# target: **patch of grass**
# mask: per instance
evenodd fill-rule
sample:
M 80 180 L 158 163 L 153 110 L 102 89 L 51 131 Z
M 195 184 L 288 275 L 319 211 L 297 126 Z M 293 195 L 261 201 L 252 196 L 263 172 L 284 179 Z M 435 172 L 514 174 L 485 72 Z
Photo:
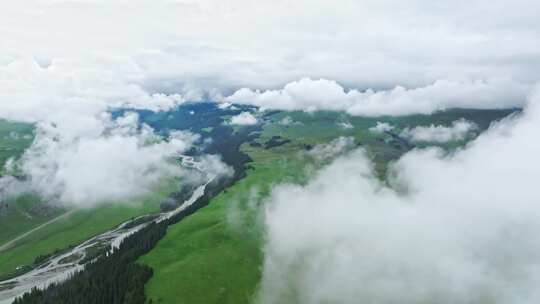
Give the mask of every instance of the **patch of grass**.
M 33 132 L 35 128 L 30 124 L 13 122 L 0 119 L 0 177 L 3 173 L 4 165 L 9 158 L 18 158 L 24 151 L 24 150 L 30 146 L 33 140 L 34 136 Z
M 263 197 L 268 195 L 273 185 L 286 181 L 302 182 L 304 175 L 304 161 L 295 157 L 295 153 L 285 153 L 276 158 L 276 154 L 263 149 L 251 147 L 249 153 L 255 160 L 246 177 L 211 200 L 210 204 L 178 223 L 169 227 L 167 234 L 150 253 L 142 257 L 139 262 L 153 267 L 154 275 L 146 286 L 145 293 L 155 303 L 245 303 L 251 301 L 261 277 L 260 268 L 262 261 L 262 230 L 261 223 L 258 219 L 259 211 L 258 205 Z
M 167 182 L 162 184 L 155 192 L 148 196 L 134 201 L 130 203 L 117 204 L 108 204 L 89 209 L 82 209 L 74 211 L 70 214 L 58 220 L 35 231 L 26 237 L 17 242 L 12 248 L 0 253 L 0 277 L 8 276 L 16 272 L 17 267 L 28 265 L 32 265 L 34 260 L 37 256 L 49 254 L 57 250 L 66 248 L 72 245 L 76 245 L 94 236 L 104 232 L 114 227 L 123 222 L 141 215 L 159 212 L 159 202 L 178 188 L 171 182 Z
M 38 197 L 34 195 L 22 195 L 16 198 L 8 200 L 0 204 L 0 246 L 22 234 L 62 214 L 65 210 L 53 207 L 46 207 L 43 201 Z

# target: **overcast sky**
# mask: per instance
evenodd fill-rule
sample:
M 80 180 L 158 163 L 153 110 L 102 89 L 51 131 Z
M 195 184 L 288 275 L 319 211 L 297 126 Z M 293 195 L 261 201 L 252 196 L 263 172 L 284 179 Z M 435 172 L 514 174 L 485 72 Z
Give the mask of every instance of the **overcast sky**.
M 252 89 L 278 89 L 290 82 L 305 78 L 333 80 L 345 88 L 366 89 L 393 88 L 398 85 L 410 88 L 426 86 L 438 80 L 463 81 L 490 81 L 495 79 L 528 84 L 537 81 L 540 68 L 540 23 L 537 17 L 540 5 L 537 1 L 513 1 L 489 0 L 435 2 L 426 0 L 399 1 L 332 1 L 314 0 L 308 1 L 178 0 L 43 0 L 9 1 L 0 3 L 0 32 L 3 41 L 0 47 L 0 85 L 17 90 L 44 89 L 54 85 L 55 92 L 66 89 L 68 95 L 98 96 L 103 99 L 121 100 L 141 98 L 157 93 L 178 93 L 189 99 L 198 99 L 201 93 L 207 93 L 216 98 L 244 87 Z M 27 65 L 32 61 L 49 70 L 43 72 Z M 44 78 L 35 83 L 36 74 L 44 74 Z

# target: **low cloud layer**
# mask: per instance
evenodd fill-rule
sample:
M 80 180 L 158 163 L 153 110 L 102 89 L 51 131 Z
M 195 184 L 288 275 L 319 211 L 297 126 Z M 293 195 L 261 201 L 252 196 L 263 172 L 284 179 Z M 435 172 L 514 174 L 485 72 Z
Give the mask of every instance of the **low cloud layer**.
M 108 62 L 85 60 L 60 60 L 48 68 L 41 67 L 35 61 L 25 58 L 5 66 L 0 66 L 0 85 L 2 89 L 0 93 L 0 118 L 29 122 L 51 122 L 78 127 L 76 122 L 82 119 L 88 123 L 92 123 L 101 113 L 113 108 L 132 108 L 159 111 L 170 109 L 184 102 L 186 98 L 179 94 L 148 93 L 141 85 L 137 84 L 137 80 L 140 76 L 135 66 L 124 67 L 120 70 L 102 67 Z
M 58 59 L 46 66 L 26 57 L 0 67 L 0 118 L 31 123 L 36 126 L 36 139 L 19 162 L 19 168 L 27 179 L 23 182 L 5 176 L 0 182 L 3 186 L 0 197 L 8 196 L 27 191 L 36 192 L 51 200 L 84 207 L 103 202 L 126 200 L 150 192 L 162 178 L 181 175 L 186 172 L 170 162 L 170 157 L 190 148 L 197 136 L 179 131 L 164 139 L 156 136 L 151 128 L 139 122 L 137 114 L 130 113 L 115 119 L 111 119 L 110 110 L 126 108 L 166 111 L 186 102 L 186 98 L 197 99 L 194 95 L 173 93 L 148 92 L 139 81 L 142 76 L 135 65 L 117 66 L 115 62 L 104 58 Z M 212 166 L 213 170 L 220 166 Z
M 428 114 L 450 108 L 467 108 L 486 109 L 520 107 L 524 104 L 530 87 L 511 81 L 496 80 L 487 82 L 481 81 L 439 81 L 427 86 L 410 89 L 398 86 L 392 89 L 375 91 L 371 90 L 361 91 L 354 89 L 348 90 L 334 81 L 323 79 L 316 80 L 306 78 L 286 84 L 282 89 L 261 91 L 245 88 L 224 99 L 229 102 L 254 105 L 264 108 L 288 110 L 304 110 L 308 111 L 325 110 L 345 111 L 352 115 L 372 116 L 389 115 Z
M 114 120 L 108 115 L 104 114 L 101 118 L 101 128 L 75 134 L 66 132 L 53 123 L 40 123 L 34 143 L 23 155 L 15 169 L 25 176 L 24 180 L 18 181 L 8 176 L 0 179 L 0 183 L 8 185 L 3 195 L 13 195 L 26 191 L 38 193 L 48 199 L 84 207 L 103 202 L 112 202 L 136 197 L 148 193 L 164 178 L 182 175 L 185 171 L 172 162 L 172 157 L 189 149 L 198 138 L 195 134 L 183 132 L 172 132 L 169 138 L 164 140 L 155 135 L 152 129 L 146 125 L 139 123 L 137 114 L 129 112 Z M 9 167 L 14 167 L 11 161 Z
M 355 142 L 353 137 L 345 137 L 341 136 L 327 143 L 315 145 L 312 149 L 306 152 L 307 155 L 316 159 L 320 161 L 323 160 L 328 160 L 340 155 L 346 152 L 351 149 L 355 146 Z
M 448 155 L 436 148 L 412 150 L 391 167 L 390 187 L 375 178 L 372 164 L 361 150 L 340 158 L 323 170 L 306 186 L 283 185 L 276 188 L 266 205 L 267 240 L 260 300 L 264 303 L 497 303 L 509 304 L 536 303 L 540 300 L 540 242 L 536 235 L 540 229 L 539 194 L 537 190 L 539 171 L 536 165 L 540 149 L 540 143 L 535 139 L 540 126 L 540 98 L 537 93 L 521 116 L 506 119 L 493 126 L 464 149 Z
M 466 139 L 470 134 L 479 128 L 475 123 L 463 119 L 452 122 L 451 126 L 434 125 L 426 126 L 419 126 L 412 128 L 406 128 L 399 134 L 403 137 L 416 142 L 437 142 L 442 143 L 452 141 L 461 141 Z
M 258 123 L 257 119 L 254 115 L 249 112 L 243 112 L 239 114 L 232 117 L 230 123 L 234 125 L 254 125 Z
M 382 133 L 390 131 L 394 129 L 394 126 L 390 125 L 389 123 L 381 122 L 377 122 L 375 126 L 368 129 L 370 131 L 377 134 L 382 134 Z

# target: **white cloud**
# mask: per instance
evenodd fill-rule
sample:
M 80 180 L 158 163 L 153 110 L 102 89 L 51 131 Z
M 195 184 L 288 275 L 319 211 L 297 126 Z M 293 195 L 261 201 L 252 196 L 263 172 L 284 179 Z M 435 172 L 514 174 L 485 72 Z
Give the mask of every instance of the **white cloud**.
M 232 104 L 231 103 L 223 102 L 224 103 L 219 103 L 218 106 L 218 108 L 222 109 L 226 109 L 232 106 Z
M 476 108 L 480 109 L 493 108 L 506 108 L 520 106 L 524 104 L 529 88 L 512 81 L 494 80 L 489 82 L 479 81 L 452 81 L 440 80 L 428 86 L 411 89 L 407 89 L 399 86 L 389 90 L 373 91 L 374 90 L 361 91 L 353 89 L 347 90 L 336 82 L 324 79 L 314 80 L 305 78 L 286 84 L 283 89 L 262 91 L 244 88 L 239 90 L 225 99 L 230 102 L 255 105 L 261 107 L 288 110 L 304 110 L 308 111 L 325 110 L 345 111 L 353 115 L 375 116 L 386 115 L 403 115 L 419 113 L 428 114 L 450 108 Z
M 337 123 L 339 127 L 341 127 L 343 129 L 350 129 L 354 128 L 352 124 L 350 122 L 346 121 L 344 122 L 339 122 Z
M 475 0 L 470 3 L 452 2 L 436 5 L 426 0 L 405 1 L 397 5 L 393 2 L 370 0 L 360 2 L 344 0 L 335 3 L 322 0 L 276 1 L 262 4 L 244 0 L 233 0 L 226 3 L 214 0 L 98 1 L 63 1 L 29 0 L 22 3 L 7 0 L 0 3 L 0 26 L 4 42 L 0 50 L 0 81 L 1 93 L 0 115 L 34 118 L 45 108 L 65 107 L 65 100 L 89 100 L 101 104 L 133 103 L 139 106 L 157 108 L 170 107 L 184 100 L 220 99 L 241 88 L 249 90 L 236 93 L 235 99 L 252 95 L 258 98 L 254 102 L 285 108 L 329 108 L 346 109 L 354 114 L 401 113 L 394 101 L 379 109 L 378 100 L 410 99 L 419 101 L 402 100 L 404 111 L 423 112 L 432 108 L 468 105 L 491 106 L 521 105 L 523 101 L 522 83 L 529 84 L 538 80 L 540 23 L 535 13 L 540 7 L 532 0 L 517 0 L 510 8 L 504 0 Z M 265 96 L 276 94 L 279 100 L 271 101 L 250 92 L 249 88 L 275 89 L 291 82 L 282 93 L 269 91 Z M 358 90 L 397 88 L 381 93 L 350 94 L 355 90 L 342 92 L 341 86 Z M 303 77 L 333 79 L 342 85 L 329 82 L 314 83 L 295 81 Z M 425 106 L 433 97 L 435 106 Z M 351 106 L 351 99 L 356 100 L 359 107 Z M 395 87 L 400 85 L 411 89 L 407 90 Z M 29 108 L 40 111 L 32 114 Z M 312 96 L 305 89 L 313 89 Z
M 278 124 L 286 126 L 288 126 L 294 123 L 293 119 L 289 116 L 285 116 L 287 117 L 283 117 L 278 123 Z
M 508 304 L 540 302 L 540 240 L 535 236 L 540 228 L 539 194 L 536 188 L 540 173 L 536 164 L 540 149 L 540 142 L 534 139 L 540 127 L 540 96 L 536 95 L 522 116 L 507 119 L 493 126 L 464 149 L 449 155 L 435 148 L 409 152 L 392 167 L 391 188 L 374 177 L 372 164 L 360 150 L 339 159 L 323 170 L 306 186 L 283 185 L 275 189 L 266 206 L 267 242 L 260 298 L 263 303 L 356 303 L 481 303 L 485 302 Z
M 6 66 L 0 66 L 0 86 L 3 88 L 0 93 L 0 117 L 10 119 L 31 122 L 52 121 L 61 122 L 71 118 L 75 120 L 83 116 L 86 118 L 97 115 L 111 108 L 127 107 L 157 111 L 166 110 L 185 102 L 184 97 L 178 94 L 147 93 L 141 85 L 137 84 L 137 79 L 141 77 L 136 66 L 131 65 L 123 66 L 119 71 L 112 68 L 105 68 L 101 66 L 111 62 L 88 59 L 84 61 L 68 60 L 57 60 L 50 68 L 44 69 L 31 60 L 27 59 L 22 59 Z
M 236 125 L 254 125 L 258 123 L 258 121 L 256 117 L 250 113 L 248 112 L 243 112 L 237 115 L 236 115 L 231 118 L 231 124 Z
M 181 174 L 180 170 L 166 161 L 172 154 L 186 150 L 194 141 L 185 136 L 170 138 L 165 142 L 157 138 L 150 127 L 140 124 L 136 113 L 129 113 L 113 121 L 108 110 L 120 108 L 148 109 L 154 111 L 165 111 L 186 102 L 185 96 L 175 93 L 149 93 L 140 82 L 141 74 L 137 66 L 127 60 L 117 66 L 114 60 L 92 57 L 83 59 L 55 59 L 45 68 L 26 58 L 22 58 L 0 68 L 0 118 L 36 123 L 37 138 L 21 161 L 21 166 L 28 179 L 24 186 L 18 185 L 12 193 L 24 190 L 35 191 L 68 204 L 87 206 L 106 201 L 123 200 L 147 193 L 159 180 L 168 176 Z
M 228 177 L 232 176 L 234 172 L 233 168 L 230 167 L 224 163 L 219 155 L 204 155 L 200 157 L 199 161 L 205 174 L 212 176 Z
M 462 119 L 452 122 L 452 125 L 447 127 L 442 125 L 418 126 L 411 129 L 407 128 L 400 133 L 400 136 L 407 138 L 413 141 L 438 142 L 458 141 L 463 140 L 479 127 L 475 123 Z
M 399 2 L 371 0 L 329 2 L 324 0 L 274 1 L 260 4 L 245 0 L 219 1 L 215 0 L 97 1 L 61 1 L 29 0 L 24 2 L 4 1 L 0 4 L 0 25 L 5 43 L 0 50 L 0 64 L 16 63 L 23 57 L 33 58 L 43 67 L 54 68 L 62 59 L 107 58 L 108 63 L 93 62 L 91 68 L 120 71 L 130 65 L 135 71 L 136 79 L 130 84 L 143 84 L 143 88 L 170 93 L 177 88 L 183 88 L 195 94 L 215 88 L 272 88 L 305 76 L 334 79 L 350 87 L 392 87 L 396 85 L 421 86 L 439 79 L 476 79 L 508 77 L 524 82 L 537 80 L 540 26 L 535 12 L 540 9 L 536 1 L 516 0 L 511 7 L 503 0 L 476 0 L 468 2 L 448 2 L 437 6 L 426 0 L 414 0 Z
M 390 131 L 394 129 L 394 127 L 388 123 L 382 122 L 377 122 L 375 126 L 368 129 L 370 131 L 377 134 L 382 134 L 382 133 Z
M 79 133 L 67 133 L 54 124 L 41 123 L 34 142 L 21 158 L 19 168 L 26 177 L 16 186 L 8 176 L 4 182 L 11 184 L 10 188 L 19 190 L 6 193 L 12 195 L 17 192 L 28 191 L 36 192 L 49 199 L 58 200 L 66 204 L 72 204 L 82 207 L 92 206 L 98 203 L 129 199 L 150 192 L 163 178 L 181 175 L 185 172 L 171 161 L 172 157 L 190 148 L 198 136 L 184 132 L 173 132 L 165 142 L 156 136 L 150 127 L 139 124 L 138 115 L 134 113 L 127 113 L 114 121 L 107 115 L 103 116 L 101 127 L 93 132 Z
M 10 175 L 5 175 L 1 177 L 0 178 L 0 198 L 5 198 L 12 197 L 26 190 L 25 186 L 16 178 Z
M 306 154 L 316 159 L 321 160 L 327 160 L 342 154 L 347 151 L 353 148 L 355 144 L 354 137 L 345 137 L 341 136 L 327 143 L 315 145 L 312 149 L 306 152 Z

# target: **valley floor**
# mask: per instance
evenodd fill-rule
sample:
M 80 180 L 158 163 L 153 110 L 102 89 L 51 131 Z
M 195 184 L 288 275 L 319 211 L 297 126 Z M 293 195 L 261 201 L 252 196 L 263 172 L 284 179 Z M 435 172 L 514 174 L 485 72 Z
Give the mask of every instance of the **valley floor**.
M 305 161 L 282 149 L 271 151 L 252 148 L 247 151 L 254 159 L 253 168 L 248 170 L 246 177 L 211 200 L 210 204 L 184 220 L 169 227 L 166 235 L 150 253 L 138 260 L 154 269 L 154 275 L 146 286 L 147 297 L 154 303 L 247 303 L 253 301 L 261 274 L 262 252 L 263 237 L 260 219 L 262 215 L 259 205 L 268 194 L 273 185 L 283 182 L 300 182 L 303 177 Z
M 156 213 L 160 211 L 159 205 L 161 201 L 176 189 L 172 184 L 165 183 L 151 195 L 130 203 L 106 205 L 90 209 L 81 209 L 68 211 L 43 223 L 35 224 L 13 235 L 11 239 L 6 239 L 0 243 L 0 280 L 25 272 L 35 266 L 34 261 L 40 256 L 49 255 L 79 244 L 90 238 L 113 228 L 117 225 L 130 219 L 142 215 Z M 0 226 L 7 225 L 7 223 L 0 223 Z

